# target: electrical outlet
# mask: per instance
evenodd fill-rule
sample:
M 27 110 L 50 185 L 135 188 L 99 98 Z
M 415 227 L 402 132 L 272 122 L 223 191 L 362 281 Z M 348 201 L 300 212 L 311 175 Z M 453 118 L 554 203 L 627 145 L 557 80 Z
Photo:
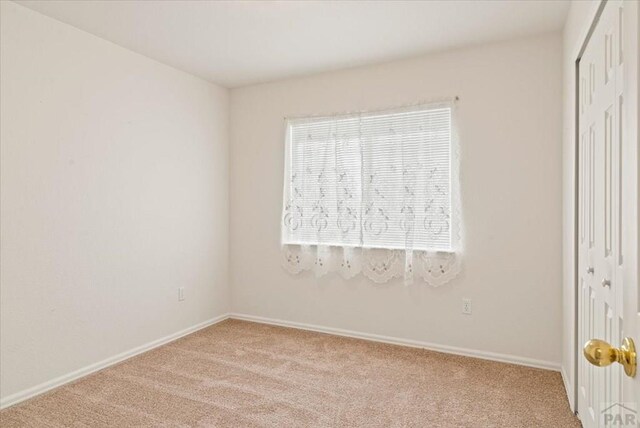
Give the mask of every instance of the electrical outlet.
M 471 299 L 463 299 L 462 313 L 465 314 L 470 315 L 472 312 L 472 304 Z
M 184 287 L 179 287 L 178 290 L 178 299 L 179 301 L 183 301 L 185 300 L 184 291 Z

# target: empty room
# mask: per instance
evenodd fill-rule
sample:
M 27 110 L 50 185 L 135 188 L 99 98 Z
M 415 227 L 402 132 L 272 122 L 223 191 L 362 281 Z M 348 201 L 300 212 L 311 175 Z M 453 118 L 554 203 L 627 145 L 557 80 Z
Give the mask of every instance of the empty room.
M 640 1 L 636 0 L 293 0 L 289 1 L 139 0 L 0 0 L 0 427 L 488 427 L 640 427 L 640 391 L 636 344 L 640 344 L 639 227 Z

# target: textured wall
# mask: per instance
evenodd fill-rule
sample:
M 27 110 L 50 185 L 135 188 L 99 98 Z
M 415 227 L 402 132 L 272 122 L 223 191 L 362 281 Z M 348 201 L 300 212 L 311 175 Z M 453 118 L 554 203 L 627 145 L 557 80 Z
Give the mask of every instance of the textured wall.
M 228 312 L 227 268 L 228 264 L 228 91 L 10 2 L 1 2 L 1 235 L 0 341 L 1 393 L 3 398 Z M 186 300 L 178 302 L 178 287 L 185 287 Z
M 230 243 L 232 311 L 240 313 L 477 350 L 505 354 L 559 368 L 561 358 L 562 316 L 562 42 L 558 33 L 480 46 L 407 60 L 231 90 Z M 283 176 L 284 117 L 382 108 L 455 95 L 461 97 L 458 108 L 461 139 L 462 202 L 466 226 L 465 270 L 456 281 L 436 289 L 417 283 L 406 288 L 400 280 L 379 286 L 361 278 L 345 281 L 334 275 L 317 279 L 310 273 L 290 277 L 280 266 L 279 242 Z M 469 316 L 461 313 L 463 297 L 473 300 L 473 314 Z

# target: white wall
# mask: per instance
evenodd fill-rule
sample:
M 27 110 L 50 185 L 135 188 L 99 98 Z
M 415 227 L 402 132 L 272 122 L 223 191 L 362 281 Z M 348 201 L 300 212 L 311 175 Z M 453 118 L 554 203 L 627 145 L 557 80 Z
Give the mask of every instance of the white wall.
M 244 314 L 510 355 L 519 360 L 559 368 L 561 359 L 562 319 L 562 195 L 561 191 L 562 39 L 556 34 L 481 46 L 403 61 L 231 90 L 230 267 L 232 311 Z M 279 241 L 283 171 L 283 116 L 384 108 L 422 100 L 458 95 L 462 154 L 462 186 L 467 250 L 463 275 L 454 282 L 436 289 L 418 283 L 406 288 L 400 281 L 378 286 L 362 278 L 345 281 L 334 275 L 317 279 L 311 273 L 291 277 L 280 266 Z M 461 315 L 462 297 L 473 299 L 473 316 Z
M 576 314 L 575 297 L 575 215 L 574 197 L 575 177 L 575 129 L 576 125 L 575 118 L 575 62 L 597 11 L 600 1 L 573 1 L 567 19 L 564 30 L 563 39 L 563 148 L 562 156 L 563 162 L 563 278 L 562 368 L 562 372 L 571 407 L 575 411 L 575 385 L 576 379 L 575 357 L 576 329 L 575 318 Z
M 228 91 L 15 4 L 2 1 L 1 6 L 1 245 L 1 394 L 3 401 L 30 388 L 136 347 L 190 327 L 228 311 Z M 177 287 L 186 288 L 186 301 L 178 302 Z

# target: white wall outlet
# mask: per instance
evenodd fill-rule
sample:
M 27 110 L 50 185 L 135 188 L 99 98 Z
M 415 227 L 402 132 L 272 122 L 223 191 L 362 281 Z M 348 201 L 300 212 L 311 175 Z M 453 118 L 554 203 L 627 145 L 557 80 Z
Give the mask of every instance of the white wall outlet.
M 184 287 L 179 287 L 178 290 L 178 299 L 179 301 L 183 301 L 185 300 L 184 291 Z
M 472 312 L 472 304 L 471 299 L 463 299 L 462 313 L 470 315 Z

